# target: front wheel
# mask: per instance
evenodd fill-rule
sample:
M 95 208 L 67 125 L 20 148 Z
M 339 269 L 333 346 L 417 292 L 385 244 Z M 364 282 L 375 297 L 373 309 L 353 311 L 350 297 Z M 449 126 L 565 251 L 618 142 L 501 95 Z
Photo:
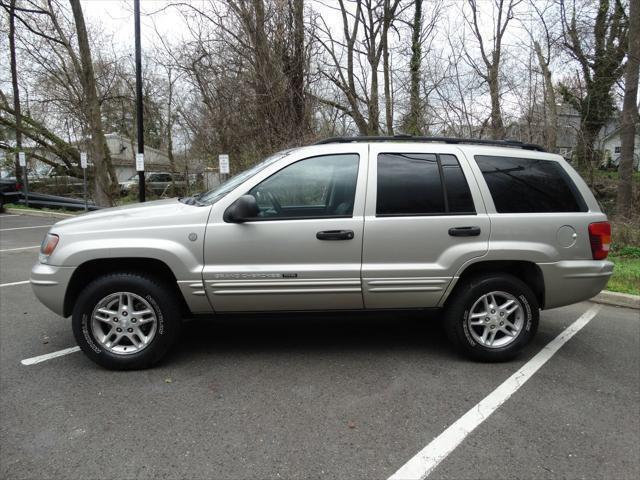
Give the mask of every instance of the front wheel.
M 509 360 L 513 358 L 531 341 L 537 330 L 539 319 L 539 307 L 535 296 L 529 287 L 516 277 L 506 274 L 487 274 L 473 277 L 457 286 L 456 290 L 448 301 L 445 329 L 450 340 L 464 354 L 474 360 L 496 362 Z
M 91 360 L 106 368 L 124 370 L 147 368 L 159 361 L 169 349 L 178 335 L 181 324 L 179 304 L 171 288 L 148 277 L 132 273 L 115 273 L 100 277 L 89 284 L 80 294 L 75 304 L 72 316 L 72 323 L 74 335 L 78 344 Z

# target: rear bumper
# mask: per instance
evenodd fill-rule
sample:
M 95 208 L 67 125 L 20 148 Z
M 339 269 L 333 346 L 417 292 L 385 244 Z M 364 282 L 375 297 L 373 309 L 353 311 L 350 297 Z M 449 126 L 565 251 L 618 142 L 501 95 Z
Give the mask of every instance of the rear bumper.
M 587 300 L 598 294 L 606 285 L 613 272 L 613 263 L 605 260 L 600 261 L 590 260 L 574 260 L 549 263 L 538 263 L 544 277 L 545 293 L 545 309 L 555 308 Z
M 31 273 L 30 282 L 33 290 L 37 298 L 48 308 L 60 316 L 64 316 L 64 302 L 67 286 L 76 267 L 59 267 L 38 263 L 33 266 Z

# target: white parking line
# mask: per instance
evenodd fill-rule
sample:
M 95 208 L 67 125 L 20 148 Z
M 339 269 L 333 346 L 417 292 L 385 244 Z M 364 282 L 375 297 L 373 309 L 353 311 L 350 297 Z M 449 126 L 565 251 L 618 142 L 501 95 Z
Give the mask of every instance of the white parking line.
M 47 228 L 51 227 L 53 225 L 51 224 L 47 225 L 33 226 L 17 227 L 0 229 L 0 232 L 9 231 L 19 230 L 28 229 Z
M 0 218 L 9 217 L 15 217 L 20 215 L 12 214 L 0 214 Z
M 594 305 L 541 350 L 530 360 L 486 397 L 473 407 L 419 452 L 389 478 L 389 480 L 423 480 L 471 433 L 533 376 L 561 347 L 596 316 L 602 306 Z
M 8 252 L 24 250 L 28 250 L 33 249 L 40 248 L 40 245 L 36 245 L 34 246 L 22 247 L 6 249 L 0 249 L 0 253 L 4 252 Z
M 0 284 L 0 287 L 4 287 L 18 285 L 27 284 L 31 282 L 28 280 L 25 281 L 21 281 L 8 283 Z
M 80 347 L 75 346 L 47 354 L 42 355 L 22 360 L 20 364 L 27 365 L 31 365 L 39 363 L 55 358 L 62 356 L 80 351 Z

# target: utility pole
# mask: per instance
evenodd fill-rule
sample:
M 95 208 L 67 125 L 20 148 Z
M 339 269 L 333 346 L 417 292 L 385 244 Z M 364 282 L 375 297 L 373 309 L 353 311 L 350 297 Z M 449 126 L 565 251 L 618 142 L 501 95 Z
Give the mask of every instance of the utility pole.
M 136 168 L 139 178 L 139 202 L 145 202 L 145 185 L 144 162 L 144 140 L 143 117 L 143 102 L 142 81 L 141 58 L 140 18 L 140 0 L 134 0 L 135 45 L 136 82 L 136 109 L 137 131 L 137 145 Z

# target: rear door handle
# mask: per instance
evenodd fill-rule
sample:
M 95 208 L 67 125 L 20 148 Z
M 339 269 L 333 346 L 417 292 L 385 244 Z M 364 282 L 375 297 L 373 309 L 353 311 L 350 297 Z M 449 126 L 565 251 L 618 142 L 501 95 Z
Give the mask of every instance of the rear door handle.
M 316 233 L 316 238 L 320 240 L 350 240 L 354 238 L 354 232 L 351 230 L 329 230 L 327 231 L 321 231 Z
M 450 236 L 468 237 L 471 236 L 479 236 L 481 232 L 480 227 L 476 226 L 466 226 L 464 227 L 454 227 L 449 229 L 448 232 Z

